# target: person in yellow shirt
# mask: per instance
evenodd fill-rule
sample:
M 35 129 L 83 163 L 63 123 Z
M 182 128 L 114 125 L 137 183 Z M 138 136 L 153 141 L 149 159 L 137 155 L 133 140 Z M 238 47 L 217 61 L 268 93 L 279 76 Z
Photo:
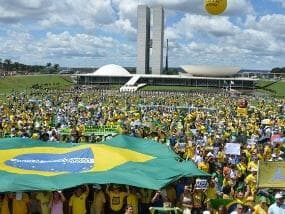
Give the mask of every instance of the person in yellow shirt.
M 216 199 L 217 197 L 217 189 L 215 183 L 215 178 L 211 178 L 210 182 L 209 183 L 208 189 L 206 191 L 206 196 L 207 200 Z
M 121 191 L 120 187 L 117 185 L 113 185 L 113 186 L 112 190 L 109 190 L 109 185 L 107 185 L 106 192 L 109 197 L 110 214 L 116 214 L 121 213 L 124 206 L 124 201 L 129 192 L 128 193 L 123 191 Z
M 138 214 L 138 201 L 139 199 L 136 193 L 136 189 L 133 187 L 130 188 L 130 192 L 127 196 L 127 206 L 131 206 L 133 208 L 133 212 L 134 214 Z
M 263 195 L 259 200 L 259 204 L 258 204 L 254 206 L 254 210 L 253 214 L 267 214 L 267 212 L 268 208 L 266 202 L 267 204 L 267 201 L 265 197 Z
M 248 175 L 245 179 L 245 183 L 247 184 L 250 189 L 252 195 L 253 193 L 253 196 L 256 190 L 257 174 L 257 169 L 253 168 L 251 171 L 252 173 Z
M 195 188 L 192 195 L 193 197 L 193 205 L 192 212 L 200 213 L 205 205 L 206 199 L 205 201 L 206 197 L 205 192 L 201 189 L 197 189 L 195 186 Z
M 237 192 L 235 198 L 236 198 L 236 202 L 242 204 L 244 204 L 246 201 L 246 199 L 243 191 L 241 190 Z
M 29 212 L 29 198 L 28 194 L 19 192 L 15 193 L 7 193 L 5 197 L 2 204 L 1 214 L 28 214 Z
M 86 198 L 87 198 L 89 193 L 89 189 L 88 185 L 85 185 L 85 191 L 83 191 L 83 189 L 81 186 L 76 188 L 75 192 L 74 193 L 69 200 L 69 214 L 86 214 Z
M 225 153 L 221 147 L 217 154 L 217 158 L 216 156 L 218 162 L 220 163 L 224 163 L 226 157 Z
M 188 143 L 190 144 L 186 145 L 186 149 L 184 154 L 185 158 L 185 159 L 190 160 L 188 159 L 193 159 L 193 158 L 195 154 L 195 150 L 193 145 L 191 144 L 193 143 Z
M 216 199 L 217 197 L 217 191 L 215 179 L 216 178 L 212 177 L 209 183 L 209 185 L 205 193 L 206 195 L 207 203 L 207 207 L 209 210 L 211 206 L 210 204 L 210 200 L 212 199 Z
M 209 163 L 204 160 L 198 163 L 198 167 L 199 169 L 204 171 L 205 172 L 209 172 Z
M 48 214 L 50 213 L 49 202 L 50 202 L 52 193 L 47 191 L 45 192 L 40 192 L 36 194 L 36 198 L 40 204 L 41 210 L 41 214 Z
M 272 153 L 272 149 L 270 145 L 265 145 L 263 154 L 265 162 L 266 161 L 268 161 L 271 157 Z
M 166 191 L 168 200 L 172 205 L 173 206 L 177 205 L 176 204 L 177 199 L 175 187 L 172 185 L 170 185 L 166 187 Z
M 252 156 L 252 160 L 248 163 L 247 170 L 251 172 L 253 169 L 258 169 L 258 159 L 256 155 L 254 153 L 253 155 L 255 156 Z
M 247 167 L 244 159 L 242 158 L 240 162 L 240 163 L 237 164 L 237 169 L 240 175 L 245 175 L 246 173 Z
M 104 214 L 104 206 L 106 202 L 106 198 L 104 192 L 102 191 L 102 187 L 100 185 L 96 184 L 97 185 L 93 185 L 94 193 L 93 201 L 92 202 L 90 212 L 92 214 Z
M 142 188 L 140 190 L 140 201 L 141 209 L 140 207 L 141 213 L 145 213 L 149 212 L 149 206 L 150 208 L 153 192 L 153 190 Z

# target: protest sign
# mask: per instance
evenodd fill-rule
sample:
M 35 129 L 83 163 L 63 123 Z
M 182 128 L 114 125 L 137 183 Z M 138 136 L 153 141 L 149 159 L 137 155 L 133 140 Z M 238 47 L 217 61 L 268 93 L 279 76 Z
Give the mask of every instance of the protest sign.
M 208 181 L 205 179 L 196 179 L 196 183 L 195 188 L 198 189 L 207 189 L 208 187 Z
M 240 155 L 240 144 L 238 143 L 227 143 L 225 146 L 225 154 L 232 155 Z

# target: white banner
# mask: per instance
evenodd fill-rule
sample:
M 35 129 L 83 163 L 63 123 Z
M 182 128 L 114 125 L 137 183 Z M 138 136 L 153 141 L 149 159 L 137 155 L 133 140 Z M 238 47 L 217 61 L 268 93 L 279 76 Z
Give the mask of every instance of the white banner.
M 240 155 L 240 149 L 241 145 L 238 143 L 227 143 L 225 146 L 225 154 L 234 155 Z

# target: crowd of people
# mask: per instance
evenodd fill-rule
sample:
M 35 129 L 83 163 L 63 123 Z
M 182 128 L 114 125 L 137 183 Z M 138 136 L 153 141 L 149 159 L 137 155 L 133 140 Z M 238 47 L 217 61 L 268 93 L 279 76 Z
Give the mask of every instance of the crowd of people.
M 132 213 L 146 214 L 152 212 L 163 213 L 149 207 L 177 207 L 177 213 L 180 209 L 185 213 L 262 213 L 285 213 L 283 189 L 257 189 L 257 181 L 258 161 L 284 161 L 285 105 L 285 98 L 265 97 L 250 94 L 242 95 L 232 94 L 224 91 L 180 93 L 176 92 L 147 92 L 125 93 L 109 90 L 98 90 L 83 87 L 65 91 L 35 91 L 30 94 L 23 93 L 10 95 L 2 99 L 0 103 L 0 132 L 3 137 L 17 137 L 30 138 L 49 142 L 54 141 L 69 143 L 79 143 L 83 142 L 98 143 L 102 140 L 95 136 L 85 135 L 86 127 L 116 127 L 118 133 L 144 138 L 151 139 L 168 146 L 184 159 L 191 160 L 196 164 L 198 168 L 210 174 L 207 187 L 203 188 L 198 188 L 196 178 L 183 178 L 159 191 L 115 185 L 88 185 L 70 190 L 51 192 L 7 193 L 1 195 L 0 204 L 2 214 L 50 213 L 54 214 L 65 213 L 79 214 L 88 212 L 93 214 Z M 240 143 L 240 154 L 228 154 L 225 147 L 229 143 Z M 62 135 L 61 130 L 67 128 L 71 130 L 69 135 Z M 221 203 L 216 206 L 211 202 L 219 199 Z M 234 202 L 234 206 L 230 207 L 229 202 Z

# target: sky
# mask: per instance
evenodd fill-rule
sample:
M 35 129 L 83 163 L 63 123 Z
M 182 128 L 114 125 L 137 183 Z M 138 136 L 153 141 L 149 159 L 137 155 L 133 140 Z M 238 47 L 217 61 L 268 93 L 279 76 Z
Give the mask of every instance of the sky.
M 285 0 L 228 0 L 228 8 L 223 14 L 216 16 L 208 14 L 204 8 L 203 0 L 0 0 L 0 58 L 3 60 L 8 58 L 22 63 L 44 65 L 48 62 L 57 63 L 63 67 L 97 67 L 107 64 L 118 64 L 124 66 L 136 66 L 137 5 L 146 4 L 150 6 L 163 5 L 165 9 L 166 22 L 165 36 L 169 41 L 169 67 L 176 67 L 187 64 L 204 65 L 216 65 L 237 66 L 243 69 L 260 69 L 264 70 L 285 66 Z

